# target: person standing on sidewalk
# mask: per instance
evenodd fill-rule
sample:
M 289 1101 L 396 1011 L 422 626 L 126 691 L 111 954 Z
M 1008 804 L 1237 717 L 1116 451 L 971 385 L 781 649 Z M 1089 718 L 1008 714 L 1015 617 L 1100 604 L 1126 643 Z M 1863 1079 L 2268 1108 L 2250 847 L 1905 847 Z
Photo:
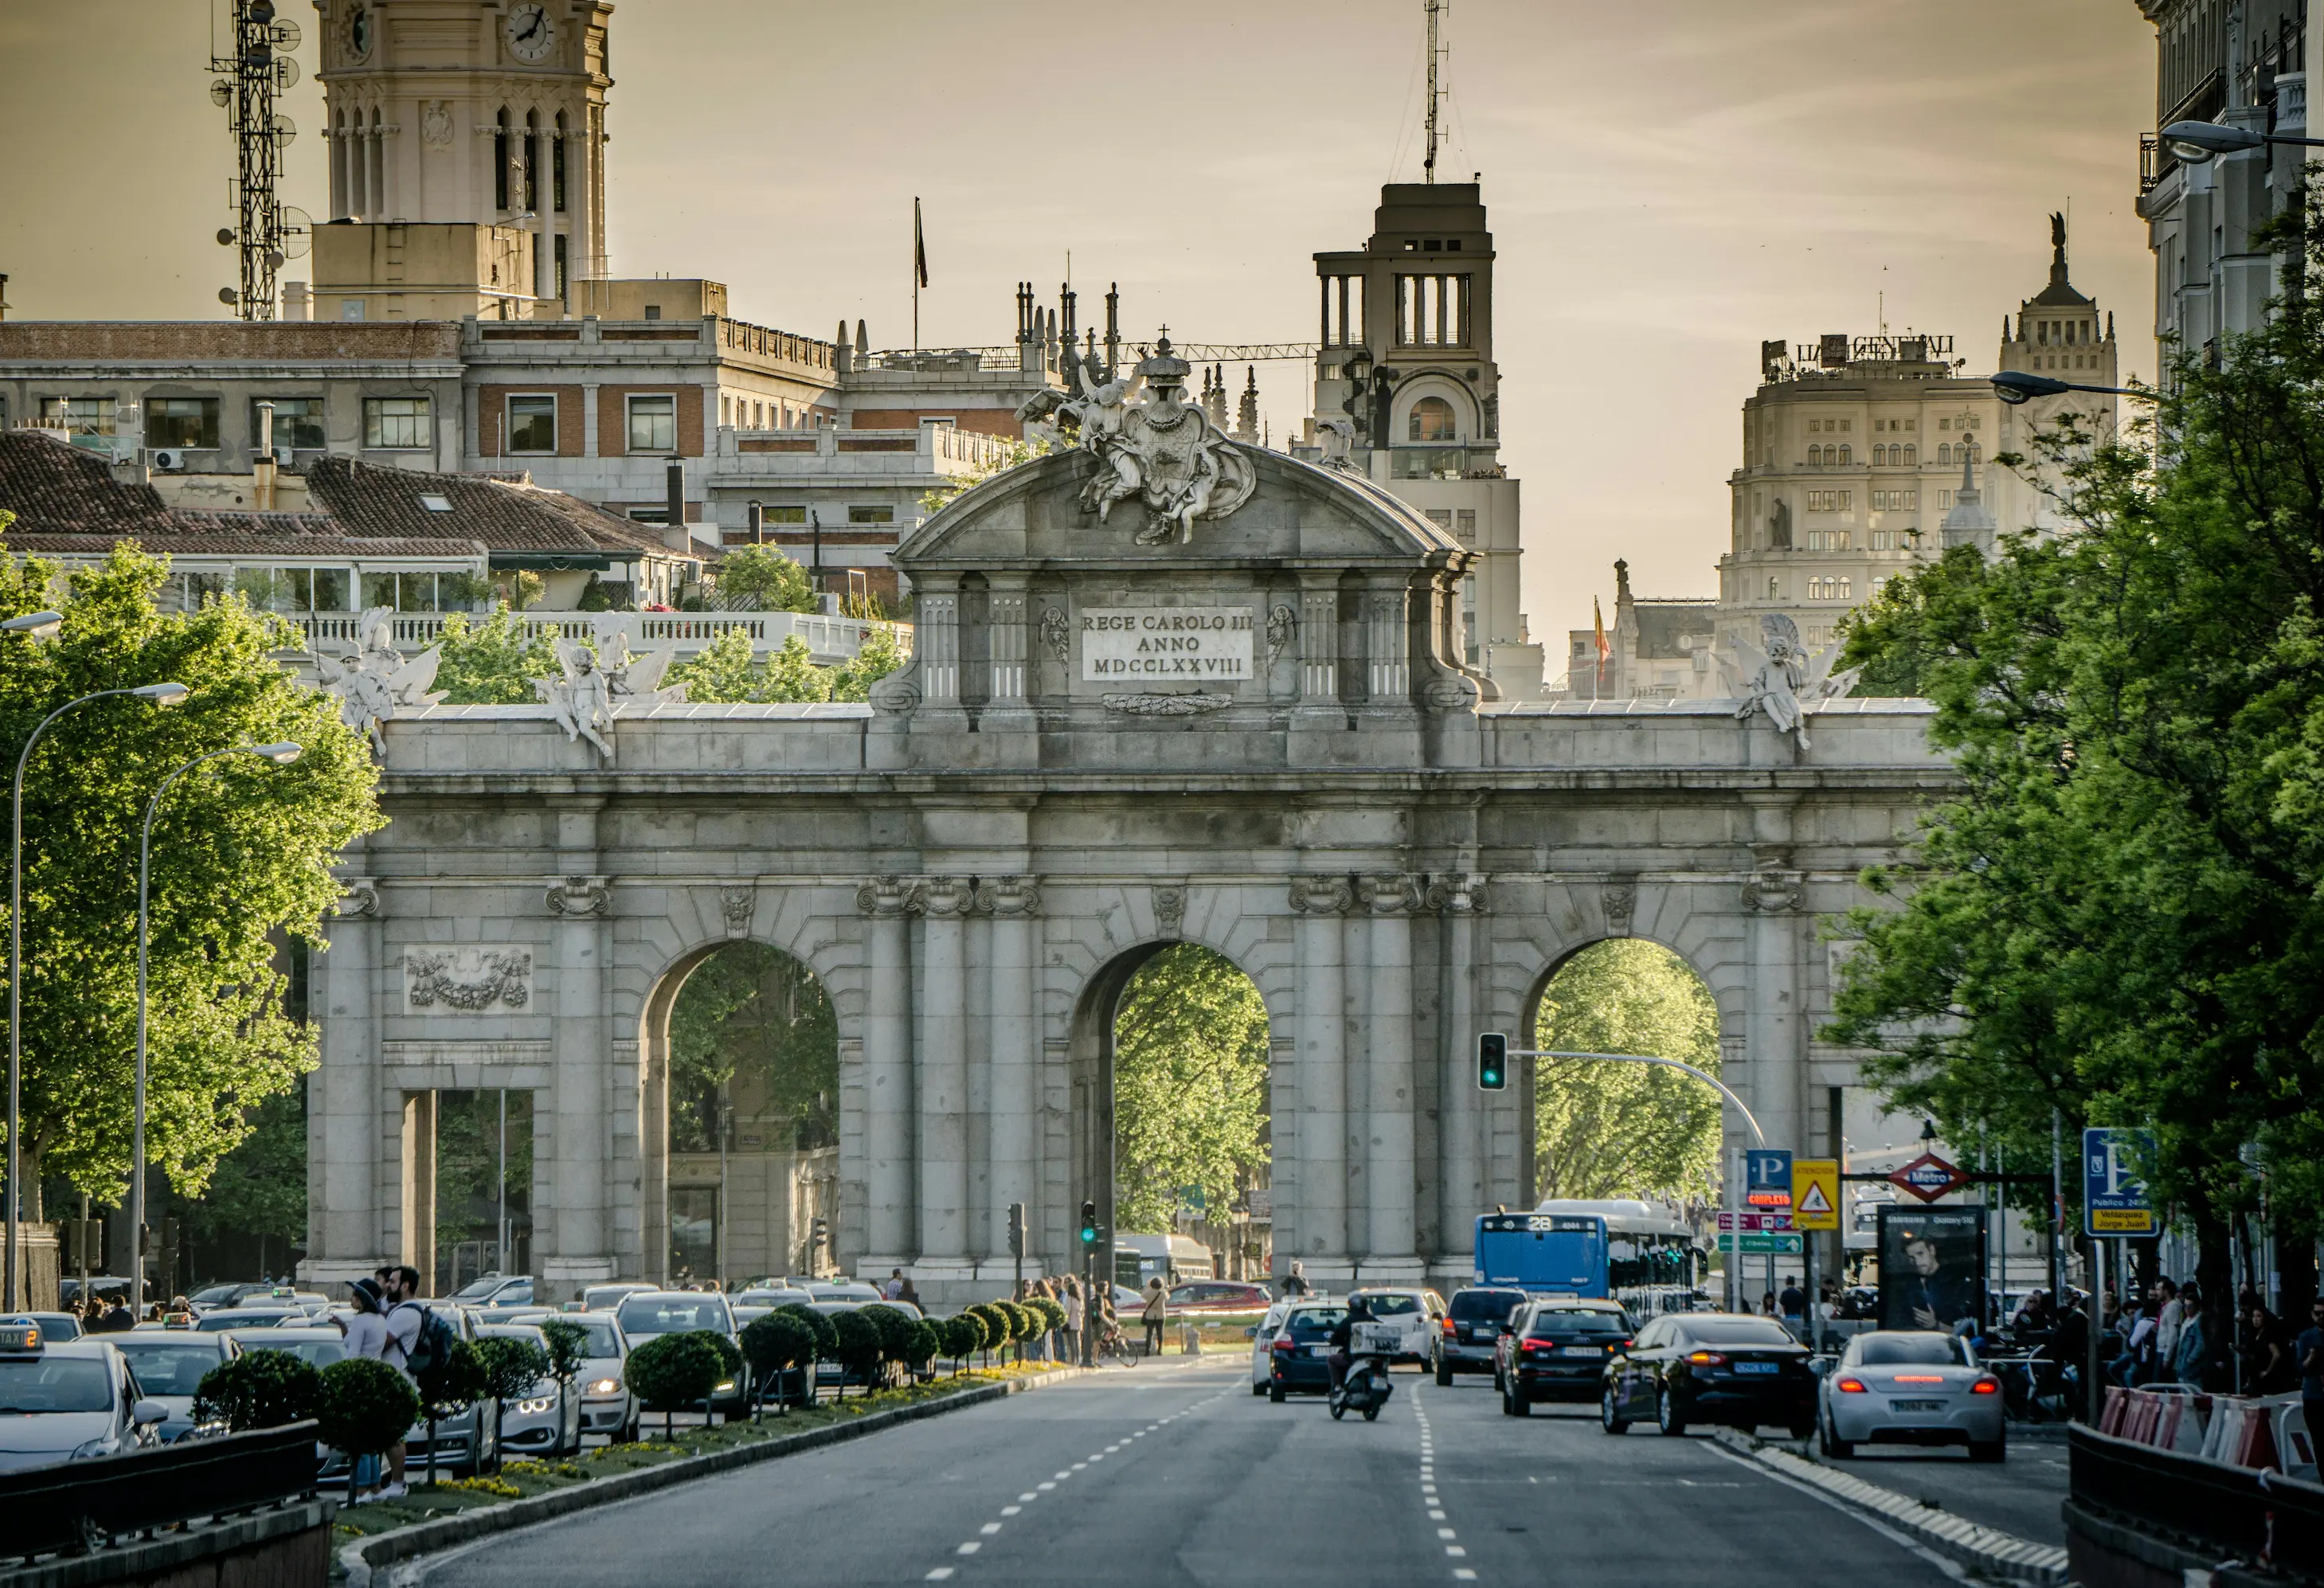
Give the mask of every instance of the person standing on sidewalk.
M 2311 1442 L 2324 1433 L 2324 1297 L 2311 1303 L 2310 1326 L 2300 1334 L 2294 1343 L 2292 1357 L 2299 1374 L 2303 1408 Z
M 1146 1355 L 1157 1357 L 1162 1353 L 1164 1331 L 1167 1320 L 1167 1296 L 1160 1276 L 1149 1279 L 1141 1314 L 1144 1329 Z
M 349 1288 L 355 1315 L 345 1324 L 346 1348 L 351 1355 L 384 1361 L 409 1377 L 408 1349 L 390 1330 L 386 1319 L 387 1300 L 376 1280 L 365 1279 L 354 1281 Z M 406 1494 L 406 1445 L 400 1438 L 386 1453 L 390 1472 L 389 1483 L 372 1491 L 374 1498 L 392 1499 Z

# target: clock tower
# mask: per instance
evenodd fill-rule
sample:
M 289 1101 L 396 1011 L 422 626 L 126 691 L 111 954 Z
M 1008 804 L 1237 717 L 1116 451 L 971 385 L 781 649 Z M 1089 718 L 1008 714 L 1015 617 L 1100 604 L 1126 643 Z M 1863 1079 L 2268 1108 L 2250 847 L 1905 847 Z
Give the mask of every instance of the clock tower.
M 613 6 L 607 0 L 318 0 L 332 219 L 374 223 L 456 223 L 521 227 L 531 234 L 532 296 L 571 302 L 571 282 L 605 277 L 603 152 L 607 90 L 607 31 Z

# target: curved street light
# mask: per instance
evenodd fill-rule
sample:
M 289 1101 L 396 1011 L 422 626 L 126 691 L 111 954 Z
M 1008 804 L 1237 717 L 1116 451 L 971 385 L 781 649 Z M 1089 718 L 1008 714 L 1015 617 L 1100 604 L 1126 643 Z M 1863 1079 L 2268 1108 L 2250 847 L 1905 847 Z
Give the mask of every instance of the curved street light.
M 2107 386 L 2065 382 L 2020 371 L 2004 371 L 1988 377 L 1998 401 L 2014 407 L 2035 399 L 2078 392 L 2133 397 L 2152 402 L 2160 394 L 2147 388 Z
M 26 741 L 16 765 L 12 789 L 9 983 L 9 1048 L 6 1115 L 5 1252 L 0 1266 L 0 1306 L 13 1312 L 20 1307 L 19 1238 L 21 1207 L 20 1185 L 22 866 L 23 846 L 22 796 L 25 771 L 32 751 L 46 730 L 63 714 L 97 699 L 124 696 L 136 697 L 161 707 L 178 705 L 191 692 L 186 685 L 172 681 L 143 686 L 100 690 L 63 704 L 42 719 Z M 62 620 L 60 614 L 42 612 L 0 623 L 0 632 L 41 633 L 51 632 Z
M 146 1192 L 145 1136 L 147 1077 L 149 891 L 151 832 L 162 799 L 180 778 L 208 762 L 231 755 L 250 754 L 279 766 L 298 761 L 302 746 L 286 742 L 257 746 L 234 747 L 210 752 L 185 762 L 165 777 L 147 804 L 142 828 L 139 866 L 136 990 L 137 1015 L 135 1036 L 130 1209 L 133 1250 L 129 1282 L 129 1302 L 133 1318 L 141 1318 L 144 1310 L 143 1240 Z
M 2176 158 L 2186 163 L 2203 164 L 2220 155 L 2244 152 L 2273 145 L 2324 147 L 2324 140 L 2262 134 L 2218 123 L 2185 119 L 2163 128 L 2160 135 Z

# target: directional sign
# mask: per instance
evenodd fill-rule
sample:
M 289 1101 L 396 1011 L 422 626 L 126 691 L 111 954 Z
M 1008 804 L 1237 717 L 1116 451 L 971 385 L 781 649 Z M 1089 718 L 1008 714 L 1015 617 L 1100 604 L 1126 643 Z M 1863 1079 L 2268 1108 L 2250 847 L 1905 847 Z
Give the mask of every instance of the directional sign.
M 1837 1231 L 1840 1226 L 1840 1165 L 1836 1159 L 1797 1159 L 1793 1166 L 1793 1222 L 1796 1230 Z
M 1799 1255 L 1803 1250 L 1802 1237 L 1795 1233 L 1747 1233 L 1740 1235 L 1741 1251 L 1746 1254 L 1780 1254 Z M 1732 1253 L 1737 1237 L 1729 1233 L 1720 1238 L 1720 1247 Z
M 1754 1208 L 1788 1208 L 1791 1204 L 1793 1152 L 1788 1149 L 1756 1149 L 1746 1151 L 1747 1184 L 1746 1202 Z
M 1721 1211 L 1717 1214 L 1717 1228 L 1723 1233 L 1730 1233 L 1738 1228 L 1747 1234 L 1760 1233 L 1791 1233 L 1794 1228 L 1793 1215 L 1785 1211 L 1772 1211 L 1761 1212 L 1746 1211 L 1738 1213 Z
M 2147 1187 L 2135 1165 L 2151 1159 L 2156 1147 L 2152 1133 L 2140 1129 L 2089 1128 L 2083 1134 L 2085 1233 L 2093 1236 L 2149 1236 L 2157 1233 L 2157 1222 Z

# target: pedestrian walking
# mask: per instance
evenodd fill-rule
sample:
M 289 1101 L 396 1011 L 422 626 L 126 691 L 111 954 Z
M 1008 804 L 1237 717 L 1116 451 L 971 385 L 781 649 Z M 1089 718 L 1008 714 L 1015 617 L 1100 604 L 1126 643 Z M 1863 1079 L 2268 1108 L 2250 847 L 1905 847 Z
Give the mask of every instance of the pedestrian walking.
M 892 1298 L 917 1307 L 921 1307 L 920 1298 L 913 1283 L 909 1277 L 899 1276 L 899 1285 Z
M 1282 1298 L 1288 1300 L 1305 1300 L 1312 1292 L 1313 1287 L 1304 1275 L 1302 1264 L 1298 1260 L 1293 1260 L 1282 1285 Z
M 389 1328 L 386 1314 L 390 1304 L 377 1279 L 356 1279 L 349 1288 L 355 1315 L 346 1322 L 346 1343 L 350 1355 L 383 1361 L 409 1377 L 410 1341 Z M 406 1494 L 406 1445 L 401 1438 L 386 1453 L 390 1472 L 389 1482 L 370 1491 L 374 1498 L 390 1499 Z M 418 1319 L 414 1312 L 411 1338 L 416 1339 Z
M 906 1283 L 901 1269 L 891 1269 L 891 1275 L 882 1288 L 881 1294 L 885 1300 L 902 1300 Z
M 1149 1279 L 1141 1315 L 1144 1328 L 1146 1354 L 1157 1357 L 1162 1353 L 1164 1331 L 1167 1320 L 1167 1297 L 1160 1276 Z
M 2310 1304 L 2310 1326 L 2295 1339 L 2292 1353 L 2297 1371 L 2301 1374 L 2300 1383 L 2303 1408 L 2311 1441 L 2324 1432 L 2324 1297 Z
M 2243 1392 L 2247 1395 L 2270 1396 L 2283 1393 L 2292 1388 L 2295 1378 L 2292 1351 L 2284 1327 L 2264 1305 L 2255 1302 L 2246 1310 L 2243 1347 Z
M 1806 1296 L 1797 1279 L 1787 1279 L 1778 1298 L 1782 1316 L 1788 1320 L 1804 1318 L 1806 1305 Z
M 1084 1299 L 1079 1281 L 1076 1277 L 1069 1275 L 1064 1279 L 1062 1303 L 1065 1311 L 1065 1321 L 1063 1328 L 1065 1343 L 1065 1355 L 1068 1361 L 1079 1362 L 1081 1358 L 1079 1345 L 1084 1316 Z
M 2201 1294 L 2198 1285 L 2192 1279 L 2180 1291 L 2181 1324 L 2169 1371 L 2173 1380 L 2205 1389 L 2205 1371 L 2209 1354 L 2206 1322 L 2201 1312 Z

